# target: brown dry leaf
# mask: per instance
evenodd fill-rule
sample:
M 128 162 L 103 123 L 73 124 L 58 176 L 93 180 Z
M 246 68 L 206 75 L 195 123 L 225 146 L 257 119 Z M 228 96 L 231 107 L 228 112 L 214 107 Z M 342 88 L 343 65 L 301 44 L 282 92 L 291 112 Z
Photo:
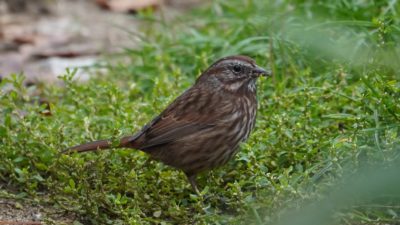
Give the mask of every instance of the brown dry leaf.
M 62 45 L 58 44 L 52 44 L 40 46 L 34 49 L 33 48 L 32 54 L 33 56 L 41 58 L 56 57 L 70 57 L 68 58 L 74 57 L 92 55 L 96 55 L 100 53 L 100 49 L 96 43 L 66 43 Z
M 25 44 L 32 44 L 34 43 L 37 36 L 31 29 L 26 26 L 20 25 L 14 25 L 12 26 L 8 26 L 4 28 L 5 32 L 4 39 L 6 41 L 14 43 L 18 45 Z
M 35 44 L 36 40 L 37 40 L 37 36 L 32 34 L 27 34 L 25 35 L 20 35 L 13 37 L 12 42 L 18 45 L 27 44 Z
M 42 225 L 42 223 L 41 222 L 33 221 L 7 221 L 1 220 L 0 223 L 0 225 Z
M 133 12 L 141 10 L 148 8 L 156 8 L 160 5 L 162 0 L 96 0 L 97 4 L 104 8 L 110 9 L 110 10 L 118 12 L 125 12 L 123 13 L 129 12 Z

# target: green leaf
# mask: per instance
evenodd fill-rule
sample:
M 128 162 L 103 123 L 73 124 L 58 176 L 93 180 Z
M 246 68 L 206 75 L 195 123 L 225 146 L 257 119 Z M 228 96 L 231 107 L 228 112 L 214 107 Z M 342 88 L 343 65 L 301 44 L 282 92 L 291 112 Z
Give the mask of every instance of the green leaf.
M 72 188 L 70 189 L 75 189 L 75 181 L 73 179 L 69 179 L 69 186 Z

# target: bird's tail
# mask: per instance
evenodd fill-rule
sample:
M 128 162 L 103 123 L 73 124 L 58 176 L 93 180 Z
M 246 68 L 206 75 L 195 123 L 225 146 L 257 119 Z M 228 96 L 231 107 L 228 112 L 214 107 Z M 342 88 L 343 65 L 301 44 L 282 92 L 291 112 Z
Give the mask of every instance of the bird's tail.
M 75 152 L 81 153 L 83 152 L 100 150 L 107 149 L 111 148 L 111 141 L 109 140 L 97 140 L 99 141 L 95 141 L 79 145 L 71 147 L 61 152 L 64 154 L 67 154 Z
M 112 146 L 112 141 L 110 140 L 100 140 L 87 143 L 71 147 L 61 152 L 63 154 L 69 154 L 75 152 L 80 153 L 84 152 L 101 150 L 108 149 L 115 147 L 116 148 L 129 147 L 128 144 L 129 144 L 132 137 L 133 136 L 128 136 L 122 138 L 119 145 L 117 146 Z

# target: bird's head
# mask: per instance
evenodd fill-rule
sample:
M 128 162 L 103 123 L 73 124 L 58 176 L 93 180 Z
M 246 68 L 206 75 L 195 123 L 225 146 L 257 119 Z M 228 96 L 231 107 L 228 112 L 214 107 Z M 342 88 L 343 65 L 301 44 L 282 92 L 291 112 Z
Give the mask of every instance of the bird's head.
M 248 90 L 251 91 L 255 91 L 255 82 L 259 76 L 267 76 L 271 75 L 271 72 L 264 69 L 257 65 L 253 59 L 249 57 L 240 55 L 235 56 L 230 56 L 220 59 L 211 65 L 198 79 L 196 83 L 205 83 L 212 86 L 214 88 L 221 88 L 228 91 L 233 92 L 244 91 Z

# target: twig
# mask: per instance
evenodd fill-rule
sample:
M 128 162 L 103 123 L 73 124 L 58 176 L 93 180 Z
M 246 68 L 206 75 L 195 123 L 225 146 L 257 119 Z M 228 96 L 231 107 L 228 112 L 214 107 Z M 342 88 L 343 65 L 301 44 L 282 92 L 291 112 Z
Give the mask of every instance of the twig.
M 0 225 L 42 225 L 42 223 L 38 221 L 4 221 L 0 220 Z

